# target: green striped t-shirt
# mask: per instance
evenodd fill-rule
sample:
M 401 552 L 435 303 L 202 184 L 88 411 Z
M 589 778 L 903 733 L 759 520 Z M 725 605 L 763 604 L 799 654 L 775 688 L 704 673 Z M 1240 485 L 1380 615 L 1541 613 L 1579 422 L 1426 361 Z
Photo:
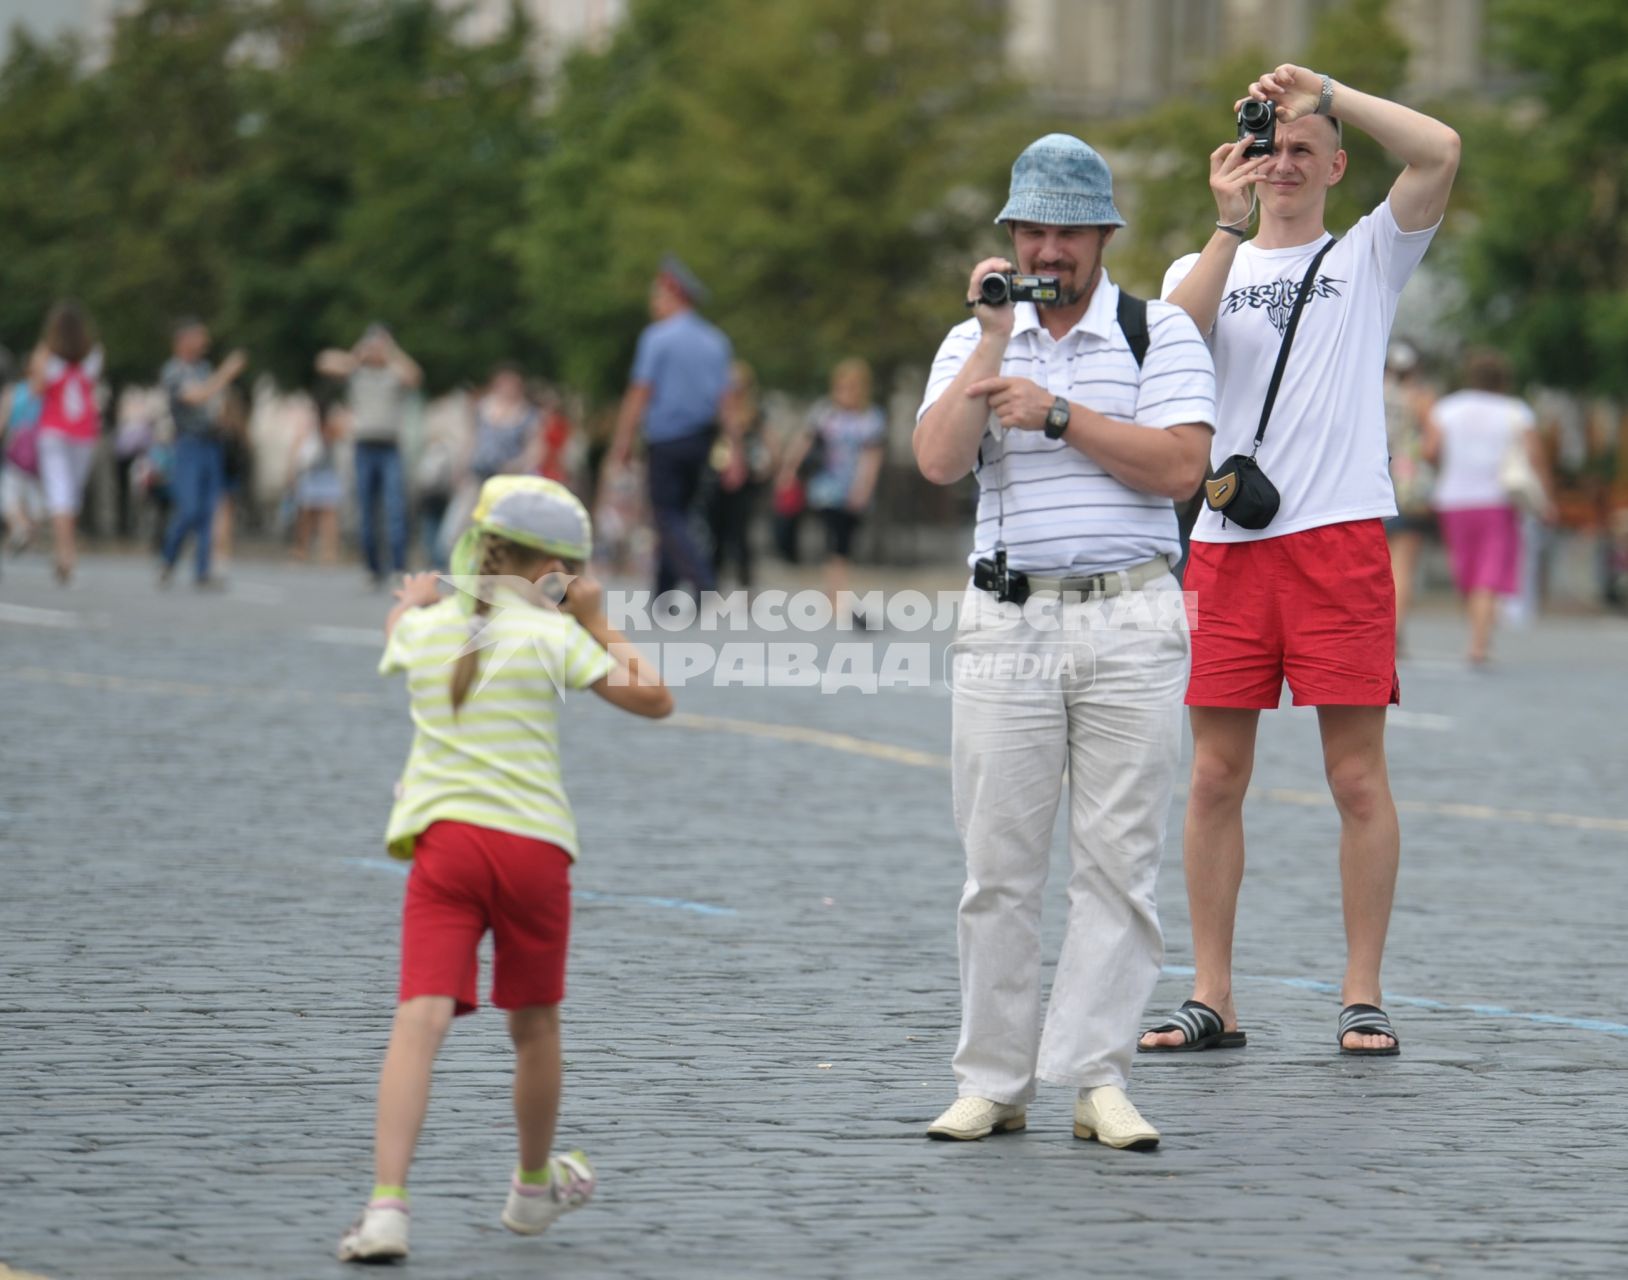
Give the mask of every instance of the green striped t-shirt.
M 379 665 L 381 675 L 406 671 L 415 735 L 387 827 L 387 846 L 393 857 L 411 859 L 415 838 L 436 820 L 459 821 L 555 843 L 575 859 L 578 854 L 576 824 L 563 787 L 558 750 L 558 711 L 563 689 L 586 689 L 614 669 L 614 661 L 574 617 L 533 605 L 515 592 L 499 588 L 480 640 L 480 666 L 461 710 L 454 717 L 449 686 L 458 653 L 470 642 L 470 618 L 452 597 L 430 607 L 409 610 L 398 620 Z

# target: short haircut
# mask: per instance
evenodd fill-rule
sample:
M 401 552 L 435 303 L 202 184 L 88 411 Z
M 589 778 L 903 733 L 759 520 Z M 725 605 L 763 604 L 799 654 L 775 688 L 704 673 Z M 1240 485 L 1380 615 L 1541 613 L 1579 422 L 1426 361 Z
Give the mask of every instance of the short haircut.
M 1501 351 L 1479 346 L 1468 351 L 1464 357 L 1463 376 L 1465 384 L 1472 389 L 1502 394 L 1508 392 L 1513 381 L 1513 376 L 1510 361 Z

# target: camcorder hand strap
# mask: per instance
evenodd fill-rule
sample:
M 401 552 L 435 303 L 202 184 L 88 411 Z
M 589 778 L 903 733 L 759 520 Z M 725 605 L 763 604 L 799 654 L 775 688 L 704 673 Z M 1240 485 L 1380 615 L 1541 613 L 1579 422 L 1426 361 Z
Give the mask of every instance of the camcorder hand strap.
M 1330 237 L 1312 260 L 1300 285 L 1284 335 L 1266 395 L 1258 427 L 1254 437 L 1251 459 L 1258 453 L 1279 389 L 1289 353 L 1303 309 L 1314 286 L 1317 272 L 1324 258 L 1336 243 L 1337 237 Z

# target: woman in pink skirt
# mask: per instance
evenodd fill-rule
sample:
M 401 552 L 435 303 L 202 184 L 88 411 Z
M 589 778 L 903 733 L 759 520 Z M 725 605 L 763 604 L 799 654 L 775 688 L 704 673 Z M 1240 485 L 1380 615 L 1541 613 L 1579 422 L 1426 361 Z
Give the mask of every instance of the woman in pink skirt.
M 1522 556 L 1520 514 L 1502 478 L 1505 456 L 1512 449 L 1524 449 L 1539 477 L 1545 474 L 1532 408 L 1508 393 L 1512 376 L 1506 358 L 1494 351 L 1474 351 L 1465 358 L 1464 388 L 1437 401 L 1426 422 L 1426 457 L 1439 468 L 1433 499 L 1457 586 L 1466 599 L 1470 624 L 1469 662 L 1478 666 L 1487 662 L 1499 597 L 1516 595 L 1519 589 Z

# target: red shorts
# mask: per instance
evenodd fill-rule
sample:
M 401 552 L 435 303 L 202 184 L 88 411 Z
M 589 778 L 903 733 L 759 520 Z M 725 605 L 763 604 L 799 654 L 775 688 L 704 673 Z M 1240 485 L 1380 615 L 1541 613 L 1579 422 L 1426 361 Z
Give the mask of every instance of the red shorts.
M 1400 702 L 1396 660 L 1395 590 L 1383 523 L 1376 519 L 1334 524 L 1258 541 L 1235 543 L 1192 543 L 1183 589 L 1196 598 L 1196 624 L 1191 634 L 1192 670 L 1186 701 L 1188 706 L 1269 709 L 1279 705 L 1284 677 L 1289 681 L 1294 705 L 1383 706 Z
M 478 945 L 489 928 L 495 937 L 491 1002 L 502 1010 L 560 1003 L 563 998 L 570 920 L 570 855 L 552 843 L 459 822 L 438 821 L 417 837 L 404 905 L 399 1001 L 427 995 L 453 997 L 460 1016 L 477 1009 Z

